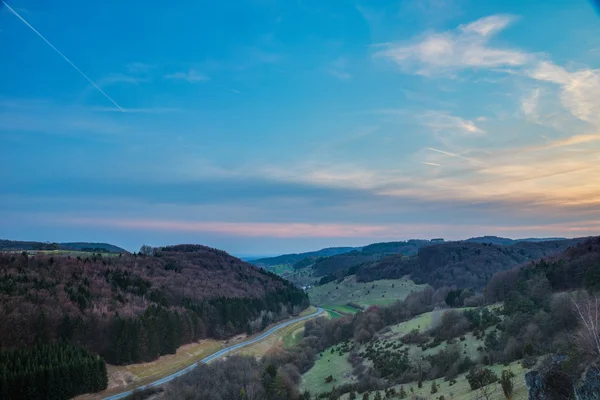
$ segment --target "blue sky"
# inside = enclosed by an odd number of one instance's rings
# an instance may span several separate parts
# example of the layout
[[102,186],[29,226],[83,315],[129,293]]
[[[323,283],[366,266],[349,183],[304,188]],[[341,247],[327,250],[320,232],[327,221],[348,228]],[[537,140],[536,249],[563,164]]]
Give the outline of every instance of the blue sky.
[[6,3],[36,29],[99,87],[92,85],[6,7],[0,10],[0,238],[47,241],[107,241],[134,250],[142,244],[203,243],[238,254],[272,254],[338,245],[360,245],[377,241],[440,237],[454,239],[487,234],[515,237],[593,235],[600,231],[600,19],[591,2],[583,0],[517,1],[415,0],[393,1],[254,0],[230,2],[185,1],[169,2],[107,0],[103,2],[11,0]]

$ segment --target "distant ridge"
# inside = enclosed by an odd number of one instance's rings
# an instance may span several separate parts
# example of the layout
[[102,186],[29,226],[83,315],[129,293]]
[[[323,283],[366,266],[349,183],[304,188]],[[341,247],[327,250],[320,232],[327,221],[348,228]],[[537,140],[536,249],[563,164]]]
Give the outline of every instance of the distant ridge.
[[261,258],[250,261],[253,265],[264,267],[273,266],[283,264],[288,264],[292,265],[299,261],[307,258],[326,257],[342,254],[362,249],[362,247],[331,247],[315,251],[299,253],[286,254],[274,257]]
[[480,237],[475,237],[464,240],[467,242],[480,243],[488,243],[499,245],[508,246],[523,242],[544,242],[551,241],[566,240],[566,238],[560,237],[537,238],[533,238],[513,239],[495,236],[484,236]]
[[22,241],[4,240],[0,239],[0,251],[28,251],[51,250],[82,251],[97,252],[120,253],[129,253],[127,250],[111,244],[106,243],[86,242],[66,242],[62,243],[46,242]]

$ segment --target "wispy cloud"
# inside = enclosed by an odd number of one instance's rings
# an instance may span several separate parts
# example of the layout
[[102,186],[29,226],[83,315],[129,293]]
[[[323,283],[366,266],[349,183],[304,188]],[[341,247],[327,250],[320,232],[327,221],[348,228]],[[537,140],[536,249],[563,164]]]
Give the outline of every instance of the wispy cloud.
[[126,67],[127,71],[131,73],[147,73],[156,68],[156,65],[140,62],[133,62],[126,65]]
[[115,73],[107,76],[99,80],[97,84],[102,87],[113,84],[120,83],[138,84],[143,82],[147,82],[149,79],[138,77],[139,76],[130,75],[119,73]]
[[128,108],[120,110],[113,107],[93,107],[90,109],[94,111],[105,112],[116,112],[120,111],[121,112],[131,113],[154,114],[160,114],[178,112],[183,110],[176,108],[162,108],[158,107],[154,108]]
[[434,111],[428,111],[418,116],[418,120],[425,126],[431,128],[436,133],[448,133],[471,134],[482,134],[486,132],[477,126],[474,121],[461,118],[450,114],[446,112]]
[[535,80],[553,83],[559,86],[561,90],[560,97],[561,103],[573,116],[594,126],[600,128],[600,69],[582,69],[572,72],[567,71],[565,68],[558,66],[548,61],[542,61],[533,68],[528,71],[528,75]]
[[445,151],[434,148],[428,147],[427,150],[428,150],[442,154],[446,155],[447,156],[453,157],[461,159],[478,164],[482,164],[484,163],[478,160],[462,156],[458,154]]
[[165,79],[174,80],[181,80],[186,81],[190,83],[196,83],[206,81],[210,78],[205,75],[196,71],[196,70],[192,68],[186,72],[181,71],[165,75]]
[[347,71],[347,61],[345,57],[341,57],[331,62],[326,66],[325,71],[329,74],[341,80],[347,80],[352,78],[352,74]]
[[534,88],[530,94],[526,96],[521,99],[521,109],[526,118],[534,122],[539,122],[539,111],[538,109],[540,97],[540,88]]
[[406,70],[415,72],[423,75],[450,74],[458,70],[467,69],[508,67],[524,65],[530,60],[531,56],[519,50],[498,48],[492,47],[488,42],[495,35],[507,27],[515,18],[509,15],[492,15],[478,20],[466,25],[462,25],[452,31],[443,33],[432,33],[418,38],[408,43],[388,43],[377,46],[384,49],[376,52],[375,56],[389,59],[399,65]]

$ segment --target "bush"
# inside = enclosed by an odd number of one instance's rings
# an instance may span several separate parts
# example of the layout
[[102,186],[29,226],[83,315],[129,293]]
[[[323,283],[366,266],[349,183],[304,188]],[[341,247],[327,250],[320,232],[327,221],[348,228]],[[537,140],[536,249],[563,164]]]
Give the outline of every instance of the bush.
[[498,376],[494,372],[487,368],[474,368],[465,376],[472,390],[475,390],[488,385],[494,382],[498,381]]
[[513,395],[514,386],[513,379],[516,376],[509,370],[503,370],[499,381],[503,390],[504,395],[507,400],[511,400]]
[[432,381],[431,388],[431,394],[433,394],[437,393],[438,389],[435,381],[436,380]]
[[404,344],[423,344],[429,341],[429,337],[425,334],[421,333],[418,329],[415,329],[410,332],[402,337],[401,340]]
[[529,357],[525,357],[522,361],[521,364],[523,368],[530,369],[534,367],[536,365],[537,361],[536,357],[528,356]]

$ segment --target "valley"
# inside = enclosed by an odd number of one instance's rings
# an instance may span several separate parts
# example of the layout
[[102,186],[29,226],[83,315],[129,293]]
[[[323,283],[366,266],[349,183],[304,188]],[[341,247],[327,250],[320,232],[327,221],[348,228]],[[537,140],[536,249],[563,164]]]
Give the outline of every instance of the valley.
[[[363,254],[356,256],[360,263],[349,262],[356,250],[308,261],[297,260],[301,267],[277,264],[267,268],[304,285],[302,289],[265,270],[251,266],[215,249],[190,245],[163,247],[144,254],[111,255],[75,250],[32,250],[22,253],[12,251],[0,254],[2,305],[7,311],[16,300],[68,309],[66,304],[74,304],[80,316],[48,310],[37,314],[28,329],[48,343],[66,339],[95,351],[102,336],[86,334],[88,314],[106,301],[100,294],[109,289],[111,297],[138,311],[121,318],[122,307],[111,315],[109,306],[105,312],[112,324],[106,324],[108,345],[120,350],[98,350],[108,362],[106,389],[93,394],[79,394],[78,400],[130,398],[179,398],[181,391],[201,390],[197,385],[223,373],[229,376],[240,366],[249,363],[255,372],[245,377],[243,387],[251,387],[267,399],[276,386],[266,385],[264,379],[280,382],[280,389],[288,392],[286,399],[420,398],[429,399],[503,399],[503,386],[510,385],[513,400],[527,397],[526,375],[540,366],[553,352],[568,353],[565,338],[582,329],[577,315],[570,314],[568,295],[584,306],[600,284],[600,237],[573,240],[491,243],[482,242],[430,243],[410,254],[390,253],[390,249],[407,248],[399,243],[362,247],[383,249],[383,253],[370,252],[366,262]],[[208,291],[207,281],[196,280],[196,288],[178,278],[184,276],[191,280],[209,277],[219,284]],[[49,326],[58,326],[60,335],[69,326],[73,333],[53,339]],[[238,378],[232,378],[219,390],[224,399]],[[222,307],[223,317],[210,316],[202,304],[212,304],[212,313]],[[5,342],[16,339],[6,328],[1,338]],[[261,295],[281,301],[277,304],[259,301]],[[233,299],[209,296],[234,291]],[[202,321],[204,334],[196,336],[198,320]],[[381,275],[394,277],[390,279],[371,279]],[[247,316],[238,329],[234,323]],[[246,307],[244,313],[235,312],[239,306]],[[456,285],[447,285],[449,279],[456,279]],[[197,303],[189,303],[192,292]],[[584,372],[584,363],[575,368]]]

